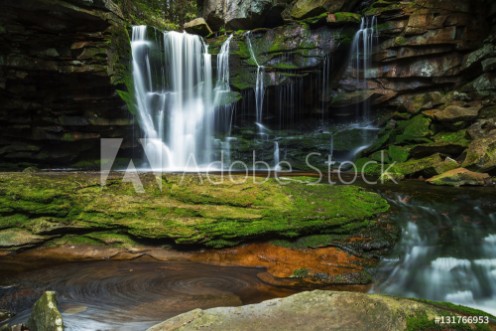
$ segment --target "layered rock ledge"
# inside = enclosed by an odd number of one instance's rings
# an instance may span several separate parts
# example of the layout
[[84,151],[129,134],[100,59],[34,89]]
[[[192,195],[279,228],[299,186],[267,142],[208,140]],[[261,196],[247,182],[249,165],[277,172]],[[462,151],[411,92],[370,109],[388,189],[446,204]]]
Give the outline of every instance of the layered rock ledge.
[[[133,258],[145,255],[161,260],[179,259],[217,264],[266,267],[268,273],[260,276],[272,284],[282,280],[295,284],[300,282],[341,285],[367,285],[372,280],[366,269],[377,264],[377,257],[385,253],[395,241],[397,229],[379,217],[389,209],[388,203],[377,194],[355,186],[312,185],[313,178],[292,178],[281,185],[273,178],[262,184],[253,183],[253,178],[241,184],[242,177],[233,177],[237,184],[217,176],[207,177],[171,175],[156,178],[153,174],[140,174],[145,193],[137,193],[132,183],[122,183],[122,174],[112,174],[104,187],[100,186],[99,173],[1,173],[0,178],[0,251],[6,263],[13,252],[13,262],[29,257],[31,247],[44,252],[43,259],[62,260],[72,259]],[[91,247],[104,250],[96,253]]]

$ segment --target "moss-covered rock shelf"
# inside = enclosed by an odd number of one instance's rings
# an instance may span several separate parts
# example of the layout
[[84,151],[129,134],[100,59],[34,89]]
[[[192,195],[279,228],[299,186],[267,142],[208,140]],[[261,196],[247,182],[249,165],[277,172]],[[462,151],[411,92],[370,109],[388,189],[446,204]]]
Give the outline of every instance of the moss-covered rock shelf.
[[[42,244],[48,245],[96,243],[105,244],[132,244],[133,240],[154,242],[159,244],[200,245],[212,247],[232,246],[243,242],[271,238],[293,239],[310,234],[356,234],[365,228],[374,227],[378,215],[388,210],[388,204],[379,195],[354,186],[309,185],[297,182],[280,185],[273,179],[263,184],[254,184],[251,179],[243,184],[231,183],[226,176],[224,183],[216,185],[204,178],[193,176],[166,175],[158,179],[162,186],[162,192],[153,174],[145,174],[141,176],[146,193],[136,193],[132,184],[122,182],[121,174],[111,176],[104,187],[100,186],[99,174],[85,173],[2,173],[0,177],[0,245],[2,249],[13,250]],[[222,178],[210,175],[212,181],[218,182]],[[243,178],[233,177],[237,182]]]

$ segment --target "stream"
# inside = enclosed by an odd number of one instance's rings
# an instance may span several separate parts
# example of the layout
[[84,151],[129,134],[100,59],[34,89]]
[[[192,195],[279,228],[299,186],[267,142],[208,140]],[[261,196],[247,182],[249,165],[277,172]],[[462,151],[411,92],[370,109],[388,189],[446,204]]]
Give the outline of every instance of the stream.
[[[141,258],[133,261],[113,261],[79,262],[33,267],[19,271],[11,266],[0,268],[0,306],[18,313],[10,323],[25,322],[30,314],[30,308],[45,290],[57,290],[59,306],[68,330],[143,330],[171,317],[196,308],[206,308],[224,306],[237,306],[290,295],[301,290],[277,287],[262,282],[257,275],[265,269],[241,267],[224,267],[188,262],[159,262],[154,260]],[[374,188],[391,202],[392,210],[389,217],[401,227],[401,238],[388,256],[382,259],[376,272],[370,292],[451,302],[481,309],[496,315],[496,220],[496,202],[493,189],[483,188],[446,188],[430,186],[420,182],[410,181],[395,185],[381,185]]]
[[496,201],[493,188],[451,188],[437,187],[416,182],[410,182],[394,188],[383,188],[381,193],[388,198],[393,210],[391,217],[401,228],[401,238],[390,255],[382,260],[372,292],[450,302],[472,307],[496,314]]

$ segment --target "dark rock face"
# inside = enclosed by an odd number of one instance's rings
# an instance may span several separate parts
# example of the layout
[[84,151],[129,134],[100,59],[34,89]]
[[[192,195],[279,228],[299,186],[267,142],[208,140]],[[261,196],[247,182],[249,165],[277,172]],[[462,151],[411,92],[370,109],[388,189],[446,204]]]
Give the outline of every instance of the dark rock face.
[[217,30],[224,26],[230,29],[252,29],[262,27],[275,26],[283,22],[281,14],[290,0],[255,0],[251,1],[239,0],[205,0],[203,7],[203,14],[207,21],[213,28]]
[[7,46],[0,49],[0,125],[2,129],[0,135],[0,164],[14,162],[23,166],[31,164],[46,166],[68,166],[83,160],[95,160],[99,158],[99,139],[103,137],[125,137],[132,133],[133,120],[117,92],[118,89],[126,90],[125,83],[127,79],[130,49],[128,33],[118,7],[110,1],[48,0],[21,0],[4,2],[0,14],[0,43]]

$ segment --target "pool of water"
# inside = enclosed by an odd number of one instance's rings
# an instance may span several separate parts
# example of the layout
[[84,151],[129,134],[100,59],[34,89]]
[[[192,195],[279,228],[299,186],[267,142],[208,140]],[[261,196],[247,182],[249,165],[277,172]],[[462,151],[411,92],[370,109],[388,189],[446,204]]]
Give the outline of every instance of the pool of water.
[[46,289],[56,291],[60,310],[63,315],[65,327],[69,330],[144,330],[151,326],[181,313],[197,308],[206,308],[224,306],[235,306],[259,302],[267,299],[286,296],[296,292],[292,290],[270,286],[259,280],[257,274],[264,269],[237,267],[221,267],[196,263],[143,261],[110,261],[69,263],[44,267],[19,273],[7,272],[0,273],[0,307],[8,309],[17,313],[10,322],[14,324],[24,322],[29,318],[30,308]]

